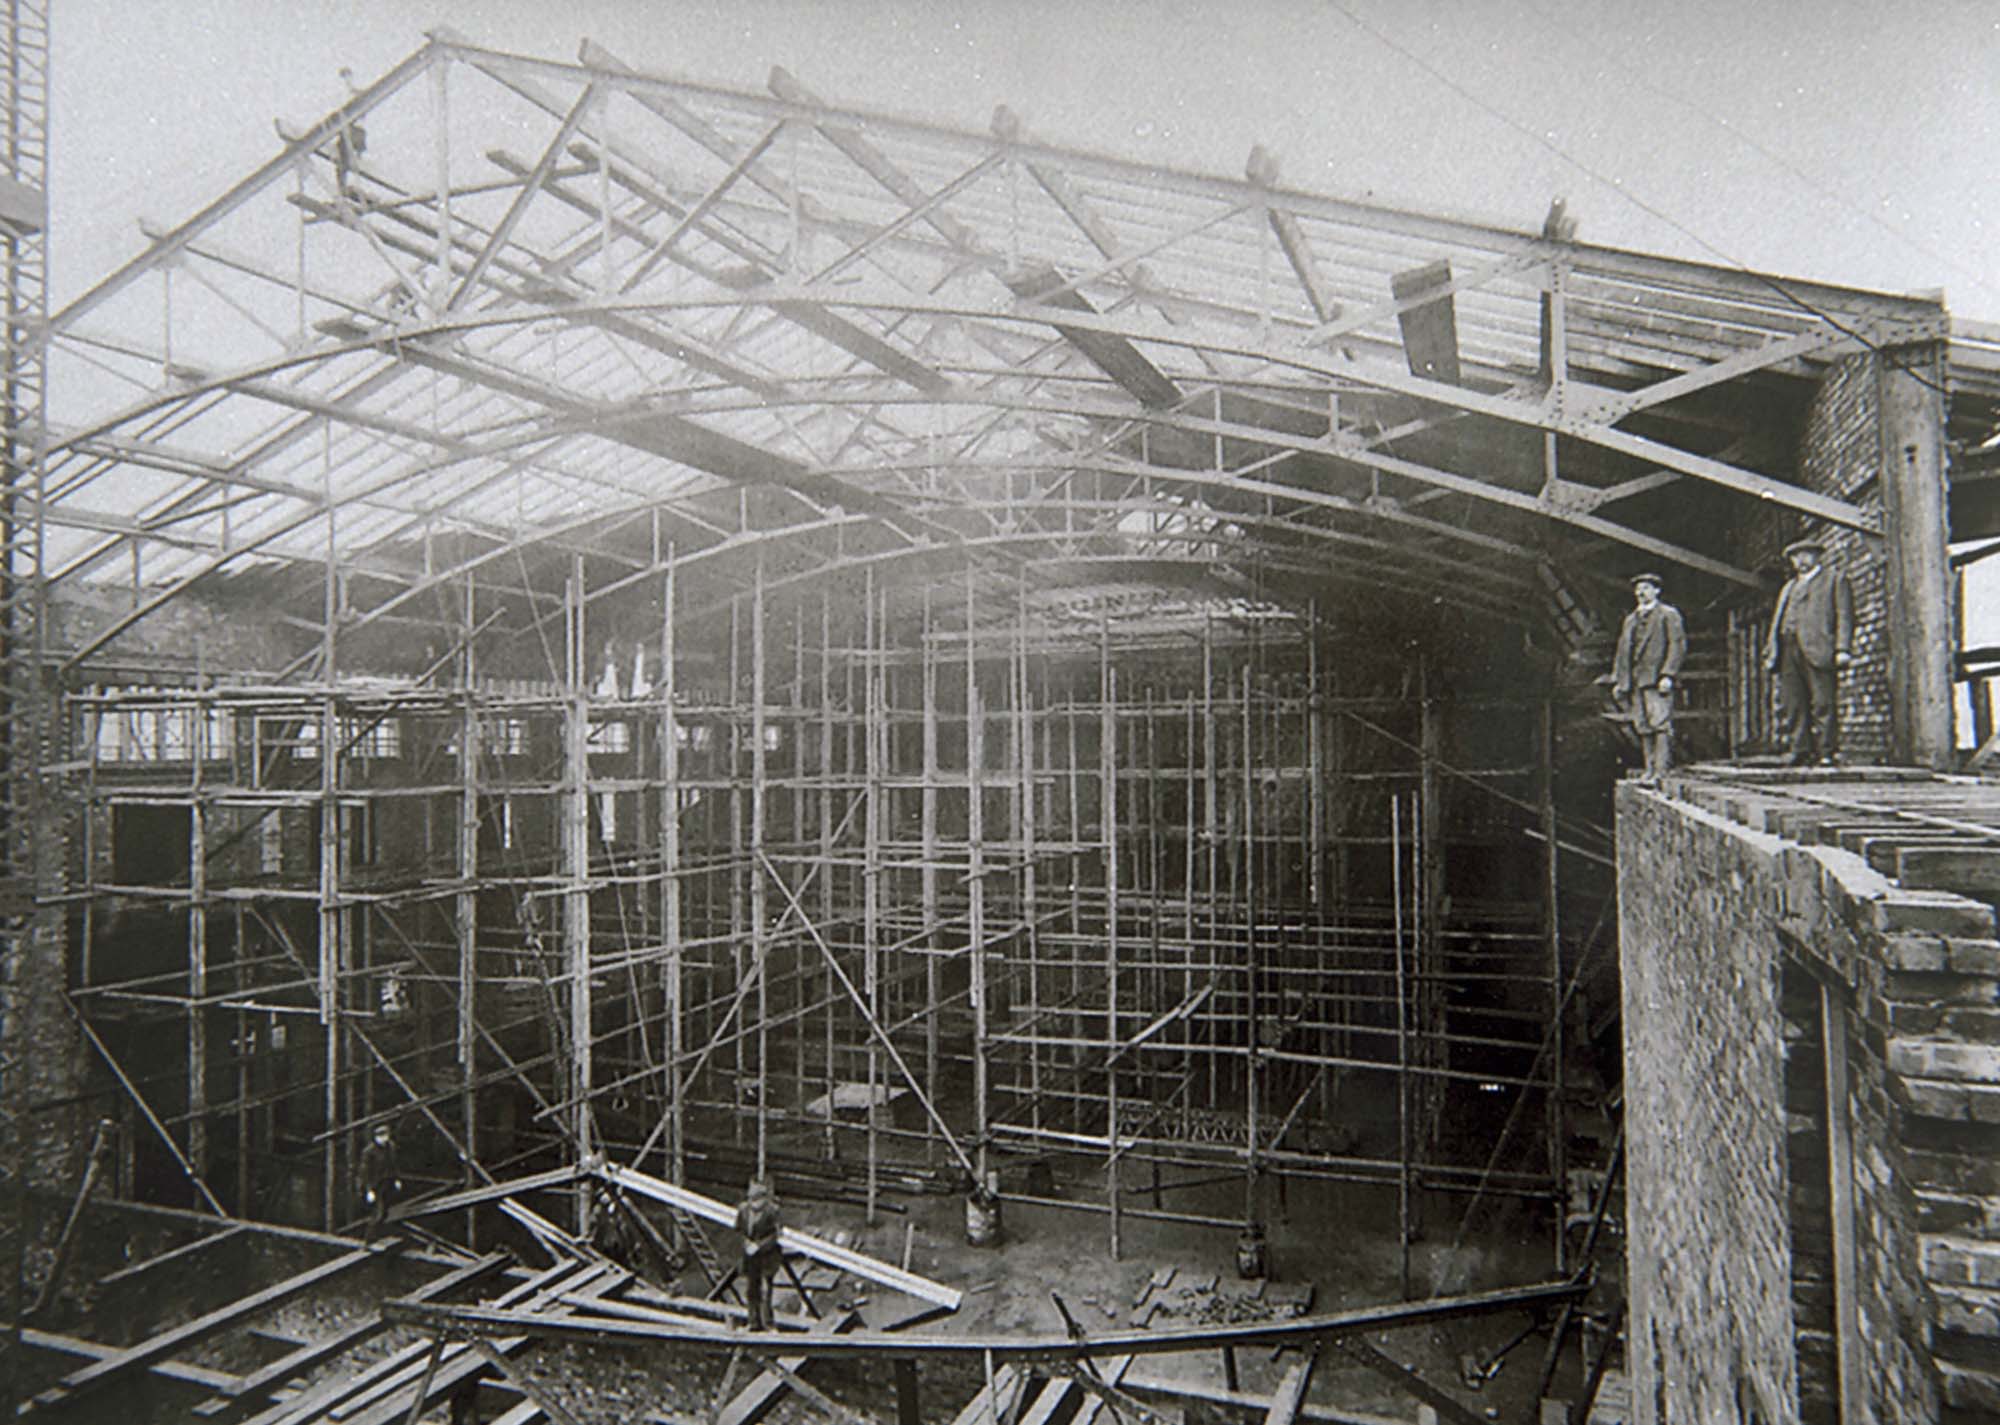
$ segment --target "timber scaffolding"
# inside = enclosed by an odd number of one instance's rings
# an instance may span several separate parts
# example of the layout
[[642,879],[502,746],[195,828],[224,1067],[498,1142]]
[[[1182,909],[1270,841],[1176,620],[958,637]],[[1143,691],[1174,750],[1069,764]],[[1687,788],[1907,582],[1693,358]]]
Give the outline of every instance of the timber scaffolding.
[[[849,606],[767,598],[762,574],[729,611],[726,651],[686,645],[668,563],[656,640],[610,646],[586,626],[579,569],[564,600],[560,680],[485,679],[463,641],[424,685],[320,677],[289,685],[201,678],[197,687],[89,686],[68,698],[80,821],[68,906],[79,966],[71,998],[85,1036],[126,1095],[120,1189],[158,1195],[182,1177],[209,1211],[339,1226],[353,1215],[351,1169],[373,1123],[399,1121],[411,1170],[441,1190],[609,1154],[673,1181],[740,1181],[754,1166],[879,1209],[886,1189],[1002,1181],[1007,1196],[1106,1212],[1114,1255],[1127,1216],[1229,1226],[1259,1222],[1287,1177],[1338,1178],[1395,1188],[1406,1250],[1425,1190],[1558,1201],[1565,1184],[1563,1009],[1604,926],[1561,922],[1556,860],[1594,862],[1599,828],[1557,822],[1548,767],[1555,710],[1544,700],[1427,697],[1417,668],[1398,686],[1344,686],[1314,619],[1202,617],[1150,653],[1142,679],[1102,625],[1065,639],[1030,617],[1024,589],[908,600],[901,613],[869,583]],[[1222,1180],[1243,1183],[1240,1217],[1171,1210],[1165,1195]],[[1042,1164],[1101,1165],[1104,1189],[1054,1195]],[[1480,1132],[1449,1132],[1471,1102]]]

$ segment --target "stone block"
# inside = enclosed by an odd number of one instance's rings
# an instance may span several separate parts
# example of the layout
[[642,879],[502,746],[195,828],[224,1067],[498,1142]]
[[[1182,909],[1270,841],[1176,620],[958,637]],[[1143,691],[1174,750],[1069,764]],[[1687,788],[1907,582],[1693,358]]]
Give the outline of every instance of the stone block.
[[1896,890],[1883,895],[1871,903],[1871,916],[1873,928],[1886,933],[1909,932],[1933,932],[1940,935],[1977,940],[1991,940],[1995,925],[1994,909],[1990,906],[1948,893]]
[[1923,1243],[1923,1268],[1925,1277],[1934,1284],[2000,1289],[2000,1244],[1982,1239],[1940,1236],[1927,1236]]
[[1947,948],[1944,940],[1937,935],[1889,935],[1880,942],[1883,961],[1892,970],[1908,972],[1931,972],[1946,970],[1948,963]]
[[1909,1076],[1969,1082],[2000,1084],[2000,1044],[1969,1043],[1947,1038],[1895,1038],[1888,1047],[1887,1064],[1892,1071]]
[[2000,1377],[1990,1372],[1945,1362],[1939,1366],[1940,1385],[1945,1403],[1959,1410],[1984,1413],[1991,1417],[2000,1415]]
[[1911,1077],[1898,1081],[1904,1100],[1911,1112],[1934,1118],[1965,1121],[1971,1117],[1970,1097],[1971,1087],[1961,1082]]
[[1947,964],[1952,972],[1963,975],[2000,976],[2000,943],[1993,940],[1953,936],[1946,944]]
[[1940,1330],[1991,1338],[2000,1338],[2000,1290],[1968,1286],[1933,1283],[1932,1291],[1938,1306],[1936,1325]]

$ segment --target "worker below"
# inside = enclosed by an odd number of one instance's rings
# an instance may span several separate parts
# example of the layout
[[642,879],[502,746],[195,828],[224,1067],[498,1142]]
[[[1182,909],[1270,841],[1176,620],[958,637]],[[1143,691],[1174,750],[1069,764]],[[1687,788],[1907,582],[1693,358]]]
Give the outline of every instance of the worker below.
[[1662,579],[1650,571],[1632,578],[1636,607],[1624,618],[1614,656],[1613,693],[1620,705],[1628,708],[1644,754],[1643,780],[1655,783],[1670,767],[1676,680],[1687,652],[1683,618],[1677,609],[1661,600]]
[[1777,675],[1782,734],[1793,766],[1834,763],[1839,751],[1838,673],[1852,662],[1853,594],[1845,574],[1824,565],[1824,545],[1816,538],[1803,538],[1785,548],[1794,573],[1781,592],[1774,609],[1766,651],[1767,668]]
[[756,1331],[773,1329],[771,1301],[773,1283],[782,1260],[780,1244],[781,1220],[778,1205],[770,1180],[757,1176],[750,1183],[746,1197],[738,1209],[735,1226],[743,1241],[741,1277],[744,1283],[749,1330]]
[[366,1223],[365,1240],[372,1242],[384,1226],[389,1209],[401,1194],[402,1188],[392,1127],[386,1122],[378,1122],[373,1128],[371,1141],[364,1149],[358,1165],[358,1174]]

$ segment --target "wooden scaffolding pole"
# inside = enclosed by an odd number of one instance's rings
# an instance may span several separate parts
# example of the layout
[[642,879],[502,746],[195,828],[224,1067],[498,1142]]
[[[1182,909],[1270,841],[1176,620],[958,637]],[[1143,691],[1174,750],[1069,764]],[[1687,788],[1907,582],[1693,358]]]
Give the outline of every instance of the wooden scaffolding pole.
[[965,572],[966,608],[965,682],[968,807],[970,994],[974,1021],[972,1041],[976,1188],[986,1187],[989,1169],[988,1126],[987,964],[983,794],[984,720],[977,675],[976,608],[972,569],[968,563]]
[[[1027,590],[1025,573],[1019,587],[1015,643],[1016,755],[1019,784],[1017,820],[1022,854],[1023,954],[1027,967],[1025,992],[1028,1024],[1039,1023],[1039,948],[1038,857],[1035,838],[1039,764],[1035,718],[1031,717],[1027,657]],[[1039,1045],[1028,1045],[1028,1078],[1031,1127],[1041,1128],[1041,1075]]]
[[[863,735],[866,770],[864,823],[863,912],[864,993],[869,1012],[879,1020],[881,1013],[880,936],[884,766],[886,750],[886,670],[878,648],[885,637],[886,602],[878,609],[872,569],[867,572],[864,590],[865,613],[864,646],[865,713]],[[866,1215],[869,1225],[878,1223],[880,1094],[882,1090],[881,1050],[874,1035],[867,1039],[867,1090],[866,1131],[867,1155]]]
[[1550,978],[1550,1003],[1552,1011],[1549,1032],[1550,1078],[1545,1104],[1545,1121],[1551,1180],[1555,1197],[1555,1263],[1558,1271],[1566,1268],[1566,1209],[1567,1141],[1563,1103],[1565,1043],[1563,1016],[1565,997],[1561,942],[1559,858],[1560,854],[1555,785],[1556,755],[1556,709],[1552,696],[1542,701],[1539,733],[1540,789],[1539,822],[1545,853],[1545,929]]
[[[840,889],[836,884],[834,807],[836,779],[831,660],[832,644],[831,612],[834,601],[830,598],[821,601],[819,680],[818,838],[821,858],[821,914],[824,923],[833,923]],[[824,1074],[828,1099],[824,1145],[829,1160],[836,1154],[834,1096],[840,1078],[836,1056],[838,1014],[835,984],[830,967],[822,969],[822,999],[828,1007],[823,1019]],[[847,705],[852,708],[851,682]]]
[[[592,1153],[592,1024],[590,975],[589,800],[586,610],[584,564],[581,554],[574,556],[571,577],[567,584],[566,654],[564,700],[564,769],[562,785],[562,852],[564,881],[563,942],[571,1061],[568,1074],[573,1150],[580,1166]],[[576,1193],[576,1231],[587,1240],[591,1232],[592,1194]]]
[[659,820],[662,866],[661,889],[661,919],[666,955],[663,969],[664,1063],[663,1067],[667,1133],[664,1149],[665,1175],[676,1184],[686,1182],[684,1086],[681,1075],[684,989],[681,858],[680,728],[677,719],[676,562],[670,546],[662,582],[662,606],[659,740],[662,775]]
[[[766,694],[764,566],[760,549],[754,571],[751,616],[751,742],[750,857],[764,858],[767,805]],[[756,982],[756,1054],[757,1062],[755,1142],[757,1176],[765,1176],[768,1164],[769,1028],[769,992],[766,877],[757,873],[754,866],[749,874],[751,955]]]
[[322,436],[322,479],[326,508],[326,558],[323,568],[320,676],[328,691],[317,712],[320,761],[318,903],[318,1016],[325,1035],[323,1102],[325,1137],[322,1166],[322,1226],[332,1232],[339,1222],[339,1141],[342,1025],[343,919],[339,906],[341,834],[338,800],[339,726],[336,713],[337,637],[339,585],[336,505],[332,493],[331,427]]
[[207,814],[200,792],[200,773],[203,751],[199,744],[206,729],[197,711],[193,733],[193,797],[188,808],[190,898],[187,933],[189,1002],[186,1008],[188,1124],[189,1160],[196,1172],[206,1177],[209,1171],[207,1066],[208,1062],[207,1010],[204,1000],[208,991],[208,934]]
[[1109,1205],[1109,1252],[1114,1262],[1121,1257],[1119,1092],[1119,1066],[1117,1060],[1120,1037],[1118,798],[1116,767],[1117,703],[1117,670],[1110,664],[1108,619],[1101,626],[1100,665],[1102,696],[1100,715],[1100,756],[1102,780],[1102,826],[1104,842],[1106,1007],[1105,1036],[1107,1062],[1106,1182]]
[[[463,1140],[468,1156],[463,1176],[465,1186],[472,1186],[478,1143],[475,1091],[476,1074],[475,1000],[477,989],[477,878],[479,874],[479,780],[482,729],[476,690],[476,589],[470,574],[464,580],[462,607],[463,631],[460,652],[461,713],[459,731],[459,787],[456,867],[459,887],[455,900],[454,932],[457,947],[455,1041]],[[473,1214],[467,1214],[467,1234],[475,1232]]]
[[1406,1300],[1411,1294],[1412,1183],[1411,1178],[1409,1007],[1406,967],[1405,911],[1403,879],[1403,797],[1398,795],[1391,798],[1392,885],[1395,956],[1398,1109],[1398,1231],[1401,1291]]
[[[1203,821],[1202,842],[1205,852],[1205,902],[1208,908],[1207,937],[1209,944],[1208,972],[1212,982],[1220,983],[1219,927],[1222,911],[1219,883],[1220,851],[1218,734],[1214,702],[1214,647],[1212,614],[1205,612],[1202,630],[1202,671],[1201,690],[1203,754]],[[1220,1055],[1209,1056],[1208,1104],[1213,1108],[1219,1104]]]
[[[933,644],[934,629],[931,599],[928,589],[924,596],[922,637],[920,649],[922,710],[921,871],[922,922],[925,929],[925,1051],[924,1094],[936,1102],[940,1054],[939,957],[943,949],[936,932],[939,920],[938,845],[939,786],[938,663]],[[927,1143],[927,1161],[935,1163],[937,1143]]]
[[1262,1033],[1259,966],[1260,940],[1257,921],[1258,861],[1252,704],[1252,668],[1247,661],[1239,672],[1242,791],[1242,833],[1243,883],[1246,933],[1244,951],[1245,1016],[1243,1021],[1245,1114],[1244,1223],[1247,1230],[1260,1227],[1259,1178],[1260,1037]]

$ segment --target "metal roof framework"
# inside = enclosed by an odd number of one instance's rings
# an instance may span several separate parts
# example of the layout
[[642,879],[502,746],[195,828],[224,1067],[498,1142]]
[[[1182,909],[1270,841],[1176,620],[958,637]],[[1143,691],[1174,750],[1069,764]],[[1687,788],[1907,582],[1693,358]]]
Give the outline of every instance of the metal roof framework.
[[[826,103],[781,70],[761,95],[642,72],[588,41],[575,63],[505,54],[441,33],[51,318],[45,472],[32,506],[38,588],[129,579],[133,603],[69,654],[72,665],[202,582],[260,566],[340,566],[342,628],[416,615],[444,585],[521,577],[528,605],[547,604],[579,556],[594,600],[676,567],[777,555],[779,584],[866,568],[928,576],[968,565],[1006,589],[1147,584],[1205,599],[1391,587],[1507,621],[1537,607],[1550,562],[1581,548],[1673,565],[1724,586],[1757,582],[1729,557],[1720,525],[1751,501],[1870,531],[1873,511],[1792,484],[1762,440],[1759,407],[1846,353],[1947,337],[1943,305],[1578,244],[1557,209],[1541,234],[1408,213],[1287,189],[1261,149],[1240,179],[1170,171],[1034,141],[1004,108],[984,134]],[[1993,396],[2000,341],[1955,347],[1952,376]],[[533,588],[529,554],[561,571]]]

